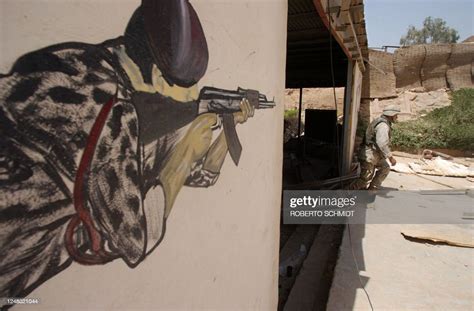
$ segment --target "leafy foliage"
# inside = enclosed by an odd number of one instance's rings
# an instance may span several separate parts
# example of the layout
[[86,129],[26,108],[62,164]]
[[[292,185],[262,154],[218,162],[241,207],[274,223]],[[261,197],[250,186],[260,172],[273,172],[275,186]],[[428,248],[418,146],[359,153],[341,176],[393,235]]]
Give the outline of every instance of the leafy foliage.
[[[288,109],[290,110],[285,110],[284,115],[284,141],[285,143],[289,141],[290,139],[298,136],[298,109]],[[302,121],[301,128],[304,128],[304,124]]]
[[459,38],[458,31],[452,28],[448,27],[443,19],[439,18],[432,18],[431,16],[426,18],[423,23],[423,28],[417,29],[411,24],[408,29],[407,34],[400,39],[400,44],[405,46],[408,45],[422,44],[439,43],[456,43]]
[[416,120],[398,123],[393,126],[392,137],[392,145],[400,149],[406,149],[440,148],[457,149],[474,151],[474,89],[462,89],[453,93],[452,104],[446,107],[436,109],[425,116]]
[[298,109],[294,108],[296,109],[292,109],[286,110],[284,112],[284,119],[286,119],[298,117]]

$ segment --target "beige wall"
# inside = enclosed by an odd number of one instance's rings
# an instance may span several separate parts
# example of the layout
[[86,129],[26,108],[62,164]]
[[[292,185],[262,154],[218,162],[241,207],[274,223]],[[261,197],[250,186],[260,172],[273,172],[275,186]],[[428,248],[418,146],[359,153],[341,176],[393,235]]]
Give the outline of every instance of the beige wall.
[[[167,233],[161,245],[135,269],[131,269],[120,260],[101,266],[86,267],[75,263],[31,293],[28,297],[41,298],[41,305],[32,307],[36,310],[148,309],[175,310],[204,309],[275,309],[277,304],[277,279],[281,176],[284,74],[285,66],[287,1],[281,0],[250,1],[237,0],[191,0],[200,18],[209,44],[210,59],[207,73],[199,84],[234,89],[238,86],[257,89],[276,99],[277,109],[256,112],[254,117],[237,129],[243,148],[240,164],[236,168],[228,155],[216,186],[206,189],[186,188],[181,191],[167,223]],[[121,35],[128,20],[140,1],[112,0],[2,0],[0,4],[1,36],[0,72],[7,72],[15,59],[23,53],[52,44],[67,41],[98,42]],[[32,306],[16,306],[16,310],[31,310]]]

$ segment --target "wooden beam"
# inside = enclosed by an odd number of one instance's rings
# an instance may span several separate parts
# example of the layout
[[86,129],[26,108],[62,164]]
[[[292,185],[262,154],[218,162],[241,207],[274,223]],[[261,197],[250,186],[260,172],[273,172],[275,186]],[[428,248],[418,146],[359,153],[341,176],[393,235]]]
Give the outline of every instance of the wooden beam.
[[[355,40],[355,46],[359,55],[359,56],[362,55],[362,52],[361,52],[359,43],[357,39],[357,34],[353,23],[352,20],[350,12],[346,12],[343,16],[348,22],[350,26],[349,27],[349,28],[352,32],[352,34]],[[362,72],[365,72],[365,66],[362,60],[360,58],[358,59],[359,67],[360,67]]]
[[341,9],[341,11],[345,11],[349,10],[349,9],[351,6],[351,0],[342,0]]
[[362,29],[363,28],[356,30],[357,35],[365,35],[366,33],[365,29],[366,28]]
[[356,39],[352,37],[348,37],[343,39],[343,43],[353,43],[355,40]]
[[334,23],[329,21],[328,16],[321,2],[321,0],[313,0],[313,3],[323,23],[326,27],[329,30],[344,52],[349,59],[352,60],[352,55],[348,50],[344,43],[342,38],[337,32],[334,28]]
[[352,13],[360,11],[364,11],[364,5],[362,4],[358,4],[360,5],[354,5],[350,7],[350,10]]
[[[357,23],[353,23],[354,27],[363,28],[361,27],[365,28],[365,23],[359,22]],[[339,25],[347,26],[351,25],[350,24],[346,22],[347,23],[342,23]],[[345,11],[342,13],[347,14],[351,11]]]
[[341,7],[339,6],[331,6],[333,7],[329,7],[329,13],[332,14],[339,14],[340,10],[341,12]]
[[346,87],[344,92],[343,121],[343,140],[342,165],[341,174],[346,175],[350,173],[350,167],[352,160],[351,155],[353,150],[350,145],[350,134],[352,130],[356,127],[350,122],[354,112],[354,109],[351,109],[353,104],[352,98],[353,78],[353,62],[348,62],[347,76],[347,80]]

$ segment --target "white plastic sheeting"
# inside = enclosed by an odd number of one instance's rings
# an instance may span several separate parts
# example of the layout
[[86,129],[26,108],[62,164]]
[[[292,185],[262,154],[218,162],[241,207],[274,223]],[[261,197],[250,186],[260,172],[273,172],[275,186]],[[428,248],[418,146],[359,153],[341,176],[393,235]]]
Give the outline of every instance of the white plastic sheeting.
[[401,163],[397,163],[391,170],[401,173],[414,173],[419,174],[440,176],[461,177],[474,177],[474,169],[467,166],[443,159],[439,157],[437,157],[432,160],[423,159],[408,163],[408,164]]

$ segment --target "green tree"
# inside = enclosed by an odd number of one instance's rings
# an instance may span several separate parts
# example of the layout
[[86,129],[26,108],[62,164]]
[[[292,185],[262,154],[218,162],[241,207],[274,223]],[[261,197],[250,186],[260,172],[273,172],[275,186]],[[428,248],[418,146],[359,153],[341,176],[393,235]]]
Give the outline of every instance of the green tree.
[[448,27],[443,19],[439,18],[432,18],[431,16],[424,19],[423,26],[421,29],[417,29],[411,24],[408,29],[407,34],[400,39],[400,45],[406,46],[407,45],[421,44],[440,43],[456,43],[459,38],[458,31],[452,28]]

